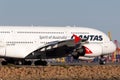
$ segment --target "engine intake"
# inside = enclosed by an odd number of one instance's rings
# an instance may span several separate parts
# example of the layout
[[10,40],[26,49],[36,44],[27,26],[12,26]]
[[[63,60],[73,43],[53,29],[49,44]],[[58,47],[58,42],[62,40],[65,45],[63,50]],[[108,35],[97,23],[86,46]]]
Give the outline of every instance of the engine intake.
[[74,59],[78,59],[80,55],[81,56],[84,56],[86,51],[84,46],[83,46],[80,48],[74,49],[73,53],[72,54],[72,55]]

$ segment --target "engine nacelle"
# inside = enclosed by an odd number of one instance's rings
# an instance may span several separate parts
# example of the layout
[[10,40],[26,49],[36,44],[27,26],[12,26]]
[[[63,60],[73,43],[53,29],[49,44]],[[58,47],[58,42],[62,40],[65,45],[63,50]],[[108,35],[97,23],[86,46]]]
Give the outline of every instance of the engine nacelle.
[[102,55],[102,46],[99,44],[85,44],[80,48],[79,48],[74,51],[73,51],[72,55],[74,59],[78,59],[80,56],[89,57],[94,57]]
[[83,45],[85,49],[85,55],[83,55],[89,57],[93,57],[97,56],[102,55],[102,46],[99,44],[85,44]]

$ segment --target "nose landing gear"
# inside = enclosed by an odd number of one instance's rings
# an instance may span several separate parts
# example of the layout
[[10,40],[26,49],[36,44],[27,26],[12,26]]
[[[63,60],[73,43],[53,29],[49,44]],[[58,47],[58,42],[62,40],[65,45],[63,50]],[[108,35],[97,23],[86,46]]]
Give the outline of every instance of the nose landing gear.
[[101,54],[99,61],[100,66],[101,65],[105,65],[106,63],[106,58],[102,55]]

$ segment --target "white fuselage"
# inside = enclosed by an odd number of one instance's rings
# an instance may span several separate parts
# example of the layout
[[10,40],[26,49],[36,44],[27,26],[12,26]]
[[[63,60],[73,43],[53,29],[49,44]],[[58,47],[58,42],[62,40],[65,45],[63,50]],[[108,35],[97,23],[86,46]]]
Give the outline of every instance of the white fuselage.
[[[89,28],[79,27],[45,27],[40,26],[36,27],[28,26],[29,27],[24,26],[20,27],[21,26],[13,26],[15,27],[9,26],[1,26],[0,29],[0,56],[7,57],[19,58],[23,58],[25,57],[32,52],[40,47],[45,45],[47,43],[53,41],[60,41],[64,40],[71,39],[72,35],[75,34],[80,37],[88,39],[89,43],[84,45],[91,50],[92,50],[93,54],[92,55],[88,54],[84,55],[87,56],[98,56],[104,54],[108,54],[114,52],[116,48],[113,42],[109,40],[108,36],[102,32],[98,30]],[[103,50],[98,50],[100,48]]]

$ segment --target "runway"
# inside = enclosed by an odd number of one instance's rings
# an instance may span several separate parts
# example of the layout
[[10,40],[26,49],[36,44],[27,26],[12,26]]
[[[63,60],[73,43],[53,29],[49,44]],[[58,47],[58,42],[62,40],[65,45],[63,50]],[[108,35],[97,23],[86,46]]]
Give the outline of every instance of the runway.
[[32,80],[67,80],[65,79],[70,80],[81,80],[79,79],[84,80],[120,80],[120,68],[119,64],[115,64],[111,65],[113,64],[102,65],[91,63],[93,64],[87,64],[87,65],[85,64],[77,66],[76,65],[74,66],[57,66],[59,65],[55,66],[20,66],[22,67],[18,66],[4,66],[0,67],[0,78],[4,80],[29,80],[27,79]]
[[[79,62],[66,63],[50,63],[49,65],[49,62],[47,66],[105,66],[110,65],[113,66],[111,65],[116,66],[120,66],[120,62],[108,62],[104,65],[100,65],[99,62],[88,62],[80,61],[82,62],[77,63]],[[27,65],[29,66],[25,65],[15,65],[17,66],[21,66],[34,67],[38,67],[42,65],[36,65],[38,66],[32,65]]]
[[[62,65],[66,66],[64,65],[69,66],[82,66],[83,65],[92,66],[101,65],[97,62],[88,63],[90,62],[86,63],[88,62],[81,62],[79,63],[52,63],[49,65],[53,66]],[[120,66],[120,63],[116,62],[109,62],[104,65],[115,65]]]

